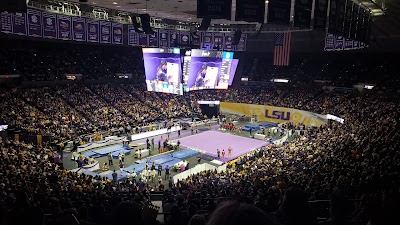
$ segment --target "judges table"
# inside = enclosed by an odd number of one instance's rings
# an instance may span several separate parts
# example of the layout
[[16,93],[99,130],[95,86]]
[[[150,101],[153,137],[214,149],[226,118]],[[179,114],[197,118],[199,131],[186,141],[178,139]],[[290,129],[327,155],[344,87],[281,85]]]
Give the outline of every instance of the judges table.
[[[142,158],[148,156],[149,154],[149,150],[147,149],[143,149],[142,151],[141,149]],[[139,150],[136,150],[135,154],[135,158],[139,158]]]
[[266,136],[262,134],[255,134],[254,137],[255,139],[264,140],[265,140],[265,138]]

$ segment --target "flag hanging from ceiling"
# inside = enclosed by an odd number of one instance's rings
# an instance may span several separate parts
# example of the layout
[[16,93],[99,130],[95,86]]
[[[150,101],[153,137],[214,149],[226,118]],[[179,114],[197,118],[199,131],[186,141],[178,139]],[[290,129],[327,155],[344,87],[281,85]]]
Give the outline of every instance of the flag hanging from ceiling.
[[273,64],[279,66],[288,66],[289,64],[290,55],[291,39],[291,32],[286,32],[284,33],[275,33],[274,36],[274,57]]

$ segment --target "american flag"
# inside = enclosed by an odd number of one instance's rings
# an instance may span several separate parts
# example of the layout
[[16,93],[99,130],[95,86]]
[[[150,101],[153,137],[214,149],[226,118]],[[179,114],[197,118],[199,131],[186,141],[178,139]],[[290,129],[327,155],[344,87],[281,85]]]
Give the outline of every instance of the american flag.
[[274,59],[273,64],[279,66],[288,66],[289,64],[290,54],[291,38],[291,34],[290,32],[287,32],[283,33],[275,33],[274,36]]

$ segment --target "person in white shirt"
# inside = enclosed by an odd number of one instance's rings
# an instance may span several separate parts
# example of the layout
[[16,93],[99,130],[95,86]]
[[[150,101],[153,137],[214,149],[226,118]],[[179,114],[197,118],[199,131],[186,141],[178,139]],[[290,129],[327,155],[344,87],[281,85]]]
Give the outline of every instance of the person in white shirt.
[[154,182],[154,178],[155,178],[157,174],[156,170],[151,170],[151,181]]
[[144,174],[146,178],[146,179],[148,182],[151,178],[151,170],[150,172],[149,168],[148,168],[144,170]]
[[137,174],[136,173],[135,168],[134,168],[131,174],[132,179],[136,179]]
[[78,158],[78,153],[77,152],[73,152],[72,155],[71,160],[76,161]]
[[143,170],[140,175],[143,182],[146,183],[147,183],[147,181],[146,170]]
[[131,174],[128,172],[126,172],[126,181],[131,181]]
[[89,164],[94,164],[95,162],[94,158],[90,157],[89,160]]
[[119,160],[119,163],[123,162],[122,159],[122,155],[121,152],[118,156]]

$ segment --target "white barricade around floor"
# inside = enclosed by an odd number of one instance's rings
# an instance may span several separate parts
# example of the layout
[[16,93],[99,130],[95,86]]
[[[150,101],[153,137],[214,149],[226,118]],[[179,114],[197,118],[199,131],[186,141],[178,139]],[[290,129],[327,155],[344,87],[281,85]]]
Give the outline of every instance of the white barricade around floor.
[[217,172],[219,173],[224,172],[227,170],[227,164],[226,163],[222,165],[217,168]]
[[151,131],[131,135],[131,141],[134,141],[151,137],[165,134],[175,132],[182,129],[181,128],[180,126],[173,126],[175,127],[170,127],[172,128],[168,130],[167,128]]
[[194,174],[197,174],[203,171],[214,170],[218,167],[205,163],[202,164],[199,164],[194,167],[190,169],[180,173],[174,176],[173,177],[173,181],[175,184],[179,181],[177,180],[183,180]]

